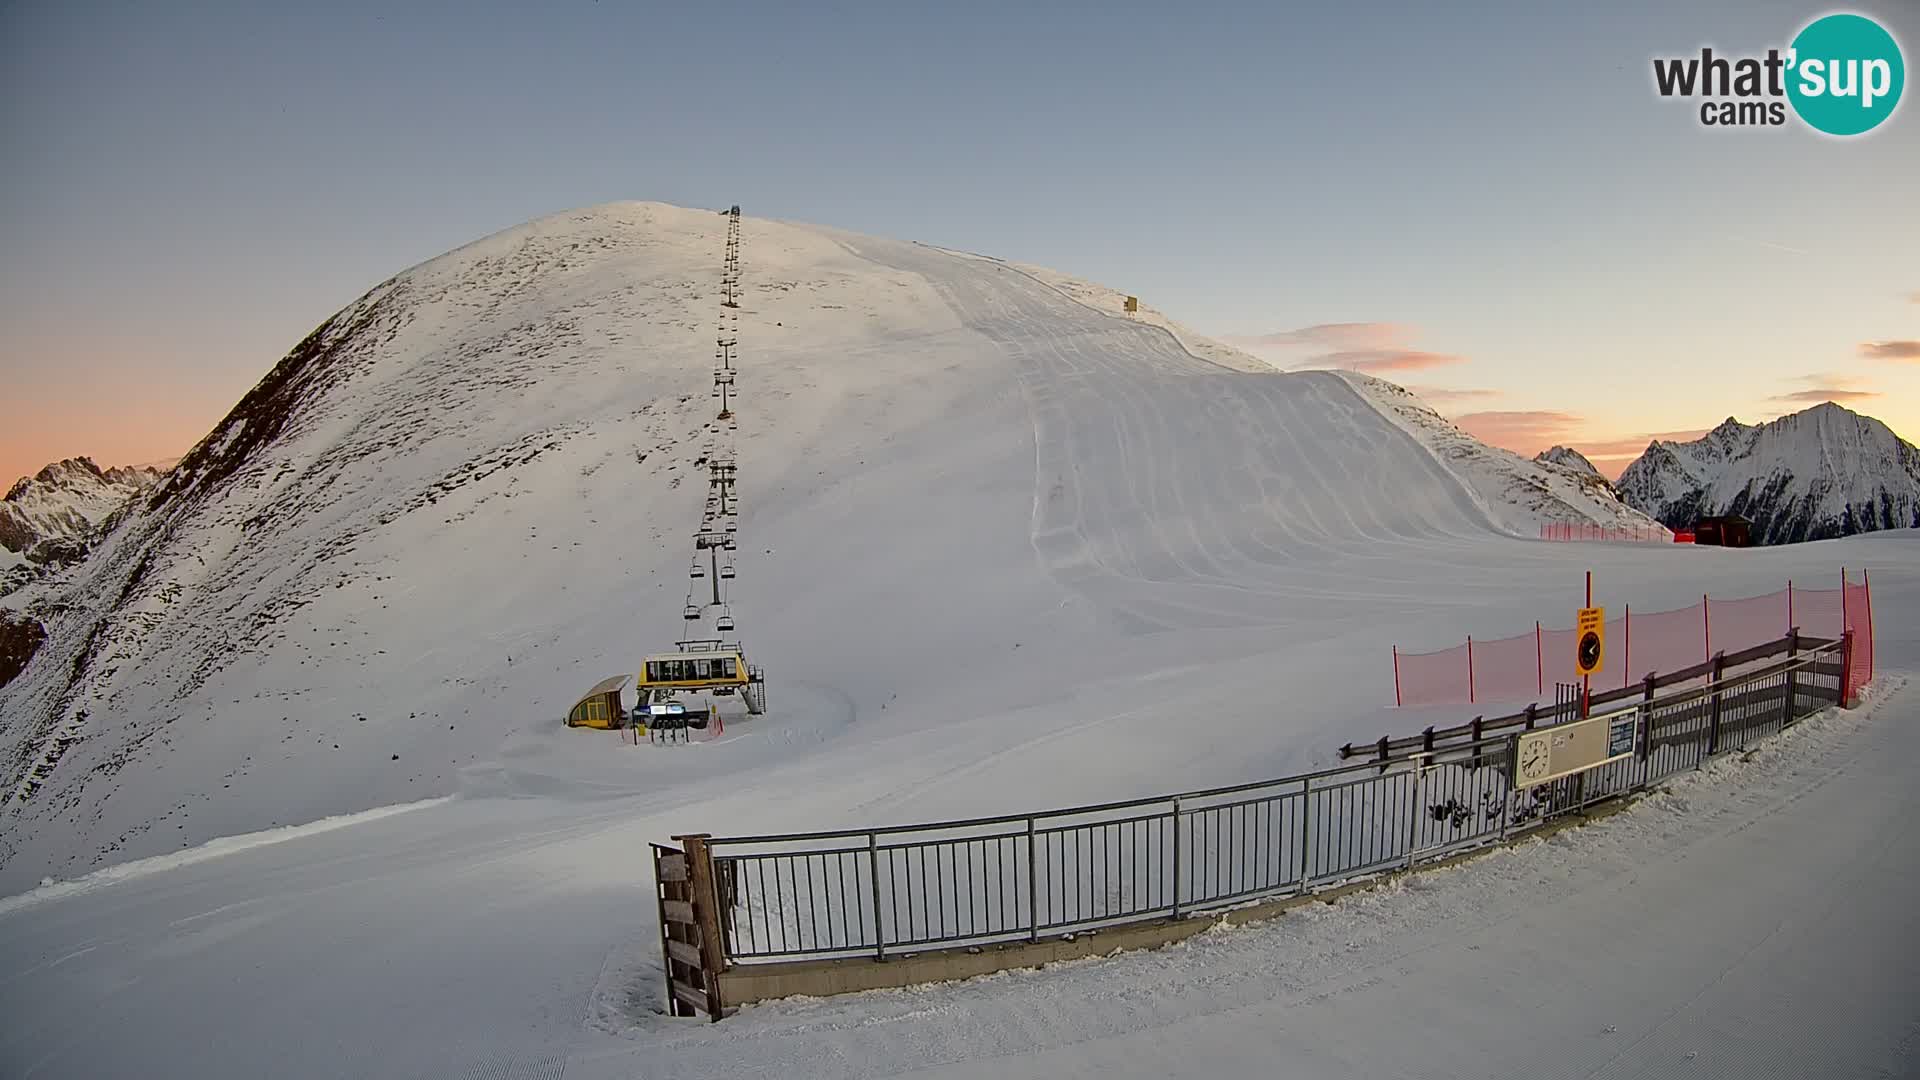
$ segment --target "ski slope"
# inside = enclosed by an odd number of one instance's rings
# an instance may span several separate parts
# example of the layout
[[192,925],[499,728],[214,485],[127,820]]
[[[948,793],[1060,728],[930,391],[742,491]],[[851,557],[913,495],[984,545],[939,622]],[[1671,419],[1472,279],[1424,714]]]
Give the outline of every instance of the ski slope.
[[[976,1076],[1738,1076],[1766,1061],[1794,1076],[1903,1076],[1913,1067],[1915,968],[1912,896],[1920,853],[1906,824],[1918,810],[1905,745],[1920,702],[1910,678],[1920,654],[1920,626],[1902,617],[1883,641],[1890,674],[1866,709],[1825,715],[1603,823],[1262,925],[1207,934],[1181,946],[948,985],[752,1007],[718,1026],[651,1015],[660,988],[641,844],[663,832],[714,818],[714,805],[664,809],[638,796],[584,809],[541,799],[465,798],[201,860],[166,866],[0,909],[0,1070],[24,1076],[162,1075],[419,1077]],[[1896,602],[1920,598],[1920,573],[1885,575]],[[841,792],[814,791],[814,807],[840,802]]]
[[[905,741],[902,757],[946,785],[907,784],[926,811],[995,805],[997,787],[951,783],[957,769],[1045,767],[1062,795],[1092,798],[1279,768],[1341,730],[1343,719],[1313,708],[1274,724],[1274,701],[1376,686],[1381,625],[1458,624],[1457,608],[1425,597],[1431,567],[1474,554],[1500,530],[1461,476],[1334,373],[1285,374],[1199,359],[1165,326],[1120,318],[1024,269],[898,241],[746,218],[739,357],[742,536],[734,615],[779,707],[732,750],[693,770],[632,761],[604,770],[589,736],[555,724],[586,687],[681,637],[689,533],[698,519],[725,218],[657,204],[618,204],[544,219],[477,242],[385,281],[301,344],[71,576],[10,594],[7,606],[45,615],[50,641],[20,678],[0,689],[0,756],[14,800],[0,806],[0,892],[235,835],[465,791],[533,784],[551,792],[649,789],[806,757],[826,777],[845,770],[846,746]],[[1095,771],[1012,750],[1088,724],[1126,751]],[[1210,718],[1204,739],[1167,727],[1167,709]],[[1378,655],[1347,647],[1353,632],[1379,643]],[[1533,509],[1508,530],[1536,535]]]
[[[0,695],[0,726],[13,747],[75,733],[43,791],[0,816],[0,1074],[42,1075],[351,1076],[883,1075],[933,1066],[1048,1071],[1173,1067],[1139,1045],[1157,1013],[1227,1025],[1216,1075],[1271,1057],[1271,1017],[1241,1007],[1333,990],[1344,964],[1258,940],[1215,990],[1164,1000],[1163,956],[923,992],[763,1007],[712,1030],[662,1021],[645,843],[681,832],[829,828],[1037,808],[1268,777],[1327,760],[1338,743],[1463,719],[1456,711],[1394,713],[1388,655],[1569,617],[1590,568],[1600,603],[1658,607],[1673,595],[1740,596],[1872,568],[1884,668],[1897,675],[1920,662],[1920,543],[1911,531],[1753,552],[1532,543],[1531,507],[1487,509],[1494,495],[1339,374],[1266,372],[1101,307],[1101,291],[925,246],[745,218],[740,333],[742,542],[733,605],[754,661],[767,667],[771,713],[690,747],[636,747],[558,723],[578,693],[678,632],[718,296],[723,217],[651,204],[623,204],[535,221],[396,276],[328,325],[267,404],[229,419],[174,473],[177,485],[121,523],[79,577],[35,584],[7,601],[51,612],[48,651]],[[1830,814],[1831,836],[1775,838],[1840,860],[1881,822]],[[1332,1021],[1289,1029],[1335,1064],[1354,1051]],[[1912,715],[1911,696],[1834,730],[1864,740]],[[1677,825],[1621,846],[1655,859],[1684,839]],[[1590,881],[1580,851],[1522,874]],[[1526,915],[1528,889],[1451,905]],[[1723,854],[1714,888],[1738,889],[1742,861]],[[1376,927],[1385,955],[1429,946]],[[1901,811],[1903,794],[1876,788],[1878,811]],[[1678,876],[1644,902],[1677,904]]]

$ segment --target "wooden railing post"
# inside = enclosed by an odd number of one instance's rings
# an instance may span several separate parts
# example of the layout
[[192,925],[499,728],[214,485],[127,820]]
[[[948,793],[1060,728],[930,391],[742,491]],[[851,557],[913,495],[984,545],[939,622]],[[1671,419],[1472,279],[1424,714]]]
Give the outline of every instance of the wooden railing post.
[[706,844],[711,835],[702,833],[673,837],[683,845],[688,871],[688,895],[699,940],[697,944],[706,1010],[710,1019],[716,1022],[726,1015],[720,980],[727,964],[720,925],[719,904],[711,853]]

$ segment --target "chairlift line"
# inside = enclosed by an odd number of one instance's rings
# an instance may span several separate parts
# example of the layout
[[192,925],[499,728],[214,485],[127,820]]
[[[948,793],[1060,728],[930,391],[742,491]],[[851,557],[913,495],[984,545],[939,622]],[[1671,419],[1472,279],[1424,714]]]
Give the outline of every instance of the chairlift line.
[[[682,614],[690,630],[676,643],[679,653],[648,657],[641,676],[642,686],[657,687],[656,695],[695,687],[717,695],[739,694],[754,715],[765,709],[764,676],[760,667],[748,664],[739,644],[720,637],[734,633],[737,626],[727,590],[738,575],[735,559],[739,521],[735,440],[738,424],[735,408],[738,386],[736,360],[741,284],[739,208],[730,209],[722,275],[723,299],[715,350],[712,394],[721,404],[715,419],[704,426],[709,434],[704,446],[702,463],[708,465],[709,489],[694,537],[694,553],[688,568],[690,586]],[[711,617],[712,637],[701,636],[698,625]]]

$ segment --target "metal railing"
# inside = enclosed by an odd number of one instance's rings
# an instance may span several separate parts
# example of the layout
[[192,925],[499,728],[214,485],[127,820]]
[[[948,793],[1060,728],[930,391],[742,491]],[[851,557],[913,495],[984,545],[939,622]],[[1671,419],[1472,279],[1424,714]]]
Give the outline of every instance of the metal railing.
[[[1594,691],[1589,704],[1594,709],[1651,696],[1653,691],[1703,680],[1714,681],[1722,679],[1728,669],[1744,667],[1783,656],[1791,658],[1805,651],[1835,645],[1837,640],[1805,636],[1795,628],[1782,637],[1731,653],[1721,652],[1701,663],[1664,672],[1651,672],[1638,683]],[[1444,729],[1429,728],[1417,735],[1402,737],[1383,737],[1375,743],[1345,744],[1337,751],[1342,759],[1371,755],[1377,760],[1393,759],[1410,750],[1430,751],[1452,743],[1477,741],[1513,730],[1530,730],[1549,716],[1545,707],[1537,703],[1515,712],[1494,718],[1476,717],[1472,721]],[[1772,670],[1771,666],[1754,671]]]
[[725,961],[730,964],[868,954],[878,959],[925,949],[1068,936],[1112,926],[1224,909],[1414,865],[1508,837],[1556,817],[1638,789],[1771,733],[1842,699],[1850,639],[1819,644],[1780,662],[1659,697],[1650,682],[1638,711],[1633,755],[1539,787],[1516,791],[1510,766],[1517,732],[1430,749],[1424,747],[1295,777],[1164,796],[1036,813],[882,828],[708,839]]

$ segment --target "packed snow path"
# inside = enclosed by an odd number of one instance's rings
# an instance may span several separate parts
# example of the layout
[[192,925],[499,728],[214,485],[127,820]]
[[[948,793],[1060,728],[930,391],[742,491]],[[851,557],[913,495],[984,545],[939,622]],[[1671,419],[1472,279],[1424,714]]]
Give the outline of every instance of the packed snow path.
[[1920,809],[1910,745],[1920,691],[1906,686],[1865,712],[1824,714],[1787,734],[1677,781],[1623,815],[1323,907],[1307,907],[1266,924],[1219,930],[1177,947],[962,983],[749,1009],[719,1029],[680,1028],[646,1055],[581,1055],[567,1077],[784,1075],[979,1080],[1193,1076],[1351,1078],[1892,1077],[1920,1071],[1920,836],[1909,826]]
[[[656,1018],[609,1024],[604,996],[619,962],[646,894],[604,856],[629,847],[630,829],[579,835],[531,820],[533,801],[459,801],[155,874],[0,914],[0,1072],[15,1076],[460,1077],[952,1076],[1613,1077],[1702,1075],[1907,1076],[1920,1043],[1920,936],[1920,836],[1908,826],[1920,809],[1909,753],[1920,689],[1907,684],[1861,711],[1827,714],[1600,823],[1258,926],[1215,932],[1178,947],[951,985],[754,1007],[719,1025]],[[633,983],[644,997],[658,976]]]

